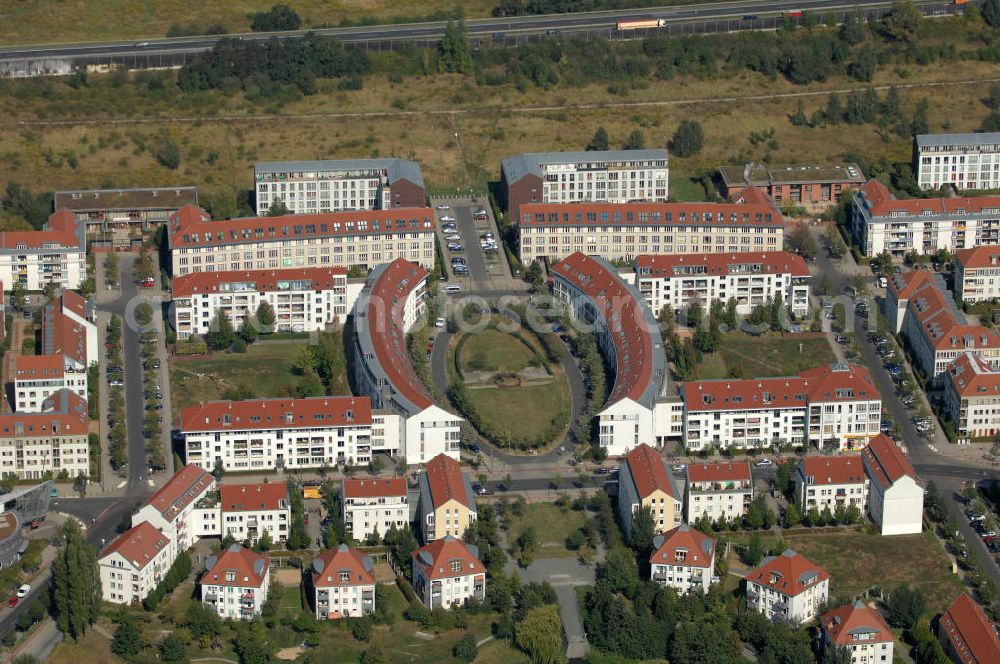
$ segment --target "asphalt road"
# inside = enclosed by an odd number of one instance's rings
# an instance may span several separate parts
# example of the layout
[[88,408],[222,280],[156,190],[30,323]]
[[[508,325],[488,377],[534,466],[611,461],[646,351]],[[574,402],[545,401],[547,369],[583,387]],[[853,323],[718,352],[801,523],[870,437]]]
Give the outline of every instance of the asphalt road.
[[[891,0],[876,0],[856,2],[841,0],[782,0],[776,1],[751,0],[740,2],[703,3],[679,7],[666,7],[598,12],[478,19],[466,21],[470,36],[488,37],[498,33],[543,33],[551,31],[567,32],[607,28],[609,35],[615,32],[617,20],[653,18],[676,22],[737,18],[749,15],[775,14],[800,10],[815,11],[848,10],[891,6]],[[209,50],[223,37],[217,35],[132,41],[12,46],[0,49],[0,60],[19,60],[33,58],[65,58],[122,56],[126,57],[197,52]],[[444,34],[445,22],[434,22],[324,29],[316,30],[318,34],[333,36],[346,43],[360,43],[390,40],[431,40],[440,38]],[[277,33],[253,33],[231,36],[254,41],[300,37],[307,31],[292,31]],[[917,4],[945,4],[940,2],[921,2]]]

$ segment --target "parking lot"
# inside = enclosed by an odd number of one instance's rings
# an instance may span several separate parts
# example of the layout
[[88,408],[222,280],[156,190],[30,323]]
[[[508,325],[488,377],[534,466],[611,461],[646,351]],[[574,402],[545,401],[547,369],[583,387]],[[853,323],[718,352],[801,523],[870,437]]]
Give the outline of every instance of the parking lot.
[[436,227],[448,276],[449,286],[458,286],[459,292],[487,289],[494,279],[509,277],[509,268],[505,258],[498,230],[490,209],[485,200],[470,201],[470,199],[442,199],[434,201],[437,222]]

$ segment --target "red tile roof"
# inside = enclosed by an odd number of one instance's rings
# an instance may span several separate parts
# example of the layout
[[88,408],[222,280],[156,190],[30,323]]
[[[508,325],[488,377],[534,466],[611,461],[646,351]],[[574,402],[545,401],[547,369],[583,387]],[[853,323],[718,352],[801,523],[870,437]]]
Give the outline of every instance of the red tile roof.
[[[478,553],[471,547],[460,540],[455,539],[450,536],[446,536],[430,543],[412,552],[412,556],[423,570],[429,580],[477,575],[485,575],[485,568],[478,558]],[[452,562],[461,562],[461,568],[459,572],[452,571]]]
[[[788,273],[796,277],[806,277],[810,275],[804,259],[799,255],[783,251],[776,252],[718,253],[680,254],[664,255],[640,255],[635,258],[635,268],[640,278],[662,278],[723,275],[732,274],[783,274]],[[742,270],[734,273],[734,266],[759,266],[759,271],[749,272]],[[693,274],[686,272],[677,272],[678,268],[689,269],[694,266],[704,268],[704,272]]]
[[27,438],[58,435],[63,436],[87,435],[89,431],[89,418],[86,401],[68,389],[63,389],[46,399],[44,406],[45,412],[35,413],[20,413],[0,414],[0,435],[7,437],[19,436]]
[[980,325],[971,325],[960,323],[956,316],[954,303],[949,295],[942,291],[941,284],[931,275],[922,271],[915,271],[904,275],[896,275],[890,286],[898,300],[907,299],[907,315],[914,316],[919,323],[923,334],[927,339],[930,345],[938,351],[967,349],[972,350],[1000,348],[1000,336],[990,329]]
[[636,487],[640,500],[648,497],[655,491],[660,490],[673,497],[679,499],[676,493],[662,457],[647,444],[641,444],[628,452],[625,458],[625,472],[629,473]]
[[870,372],[865,367],[854,365],[833,364],[818,367],[800,372],[799,376],[807,381],[809,400],[813,403],[818,402],[835,401],[839,402],[880,400],[880,396]]
[[[684,226],[694,224],[702,227],[711,226],[763,226],[782,227],[783,219],[779,211],[766,203],[748,204],[697,202],[659,203],[651,202],[620,203],[578,202],[574,203],[528,203],[520,205],[518,223],[522,226],[640,226]],[[537,214],[542,216],[543,220],[539,221]]]
[[63,290],[61,297],[61,308],[65,311],[71,311],[80,318],[86,320],[87,318],[87,300],[75,292],[68,290]]
[[271,482],[267,483],[229,484],[219,485],[222,512],[261,511],[272,511],[284,509],[288,509],[290,504],[287,486],[284,482]]
[[[675,528],[654,539],[654,547],[659,537],[663,537],[663,542],[656,547],[649,560],[651,565],[656,564],[682,565],[690,567],[698,567],[706,569],[712,569],[716,541],[685,523]],[[683,559],[678,558],[678,551],[683,551]]]
[[[249,549],[244,548],[238,544],[234,544],[219,556],[201,578],[201,585],[218,585],[227,587],[244,588],[261,588],[268,574],[269,562],[267,557],[260,555]],[[232,573],[236,576],[232,581],[227,580],[227,573]],[[211,564],[213,555],[205,562]]]
[[450,500],[455,500],[471,509],[475,509],[475,505],[470,502],[459,462],[441,453],[430,460],[425,466],[425,477],[429,487],[434,508],[438,508]]
[[88,366],[86,335],[86,328],[59,310],[53,305],[48,305],[45,309],[42,327],[42,347],[44,352],[48,354],[61,354],[84,366]]
[[653,368],[654,353],[657,348],[662,353],[661,342],[658,331],[647,329],[644,304],[612,268],[580,252],[576,252],[551,267],[552,274],[584,293],[604,316],[613,331],[611,337],[615,347],[615,381],[605,405],[613,404],[625,398],[642,403],[644,395],[654,381]]
[[912,466],[901,450],[892,439],[884,434],[879,434],[869,441],[868,445],[862,450],[862,458],[871,478],[879,483],[883,488],[887,488],[904,476],[909,476],[916,480],[916,475]]
[[161,513],[166,520],[172,520],[176,515],[207,490],[216,483],[213,476],[196,465],[189,464],[174,475],[151,498],[146,501],[146,505],[151,505]]
[[745,579],[772,589],[784,595],[791,597],[797,596],[806,590],[830,578],[828,572],[792,550],[788,549],[778,556],[766,558],[760,566],[749,573]]
[[[368,585],[374,585],[376,581],[373,570],[372,558],[342,543],[338,548],[322,551],[313,563],[313,583],[315,587],[322,588]],[[347,581],[341,580],[341,572],[347,572],[349,576]]]
[[947,215],[978,214],[990,209],[1000,208],[1000,196],[937,198],[929,198],[902,200],[895,199],[883,183],[871,179],[859,189],[865,198],[872,216],[913,215]]
[[733,191],[730,196],[731,201],[735,204],[750,205],[764,205],[769,207],[776,208],[776,205],[773,200],[763,189],[753,186],[747,186]]
[[952,603],[941,617],[939,631],[943,631],[951,643],[962,664],[995,664],[1000,661],[1000,639],[995,626],[986,615],[982,608],[964,593]]
[[687,479],[691,482],[745,481],[751,481],[751,472],[749,462],[735,462],[707,464],[701,463],[687,465]]
[[345,498],[363,498],[397,496],[406,496],[407,492],[406,482],[403,477],[396,478],[352,479],[344,479],[343,484],[343,493]]
[[17,355],[15,362],[16,380],[62,379],[64,373],[65,361],[63,355]]
[[42,230],[24,231],[0,231],[0,248],[12,250],[22,245],[29,249],[40,249],[48,245],[58,248],[73,248],[83,252],[85,248],[81,242],[81,238],[78,234],[78,223],[74,214],[63,208],[50,215]]
[[814,477],[813,485],[826,485],[859,484],[864,483],[865,476],[860,455],[842,455],[840,456],[810,456],[803,458],[800,464],[800,472],[804,478]]
[[967,352],[962,354],[946,368],[946,373],[952,388],[956,391],[960,398],[969,398],[995,396],[1000,395],[1000,372],[995,371],[990,364],[977,354],[971,352]]
[[363,426],[371,423],[371,406],[368,397],[315,397],[302,399],[286,398],[258,399],[239,401],[217,401],[184,408],[181,412],[181,428],[184,433],[223,430],[269,430],[293,428],[323,428],[345,426]]
[[270,292],[291,290],[286,282],[308,282],[302,287],[297,287],[296,290],[331,290],[345,285],[347,269],[338,267],[308,268],[272,270],[199,272],[177,277],[172,280],[171,287],[173,297],[186,297],[198,294],[225,292],[232,293],[228,286],[234,283],[251,283],[255,286],[250,290],[258,292]]
[[961,266],[966,269],[973,269],[1000,266],[1000,246],[994,245],[983,245],[977,247],[959,250],[955,253],[956,261]]
[[116,552],[132,563],[136,568],[141,570],[154,559],[156,555],[169,544],[170,538],[158,530],[148,521],[143,521],[125,532],[113,541],[101,554],[101,559]]
[[433,401],[414,369],[406,346],[403,316],[406,299],[430,274],[426,269],[403,259],[397,259],[387,265],[371,286],[364,319],[359,323],[366,326],[374,348],[377,362],[390,381],[392,388],[417,408],[422,410],[433,405]]
[[397,208],[389,210],[365,210],[233,219],[222,221],[211,221],[202,209],[192,206],[186,206],[172,215],[167,224],[170,248],[191,247],[249,243],[280,242],[292,239],[323,238],[340,236],[349,237],[361,235],[422,231],[433,232],[434,211],[428,208]]
[[820,623],[829,640],[837,646],[849,646],[858,644],[854,639],[855,634],[874,634],[874,636],[865,639],[865,643],[873,643],[894,642],[894,636],[880,612],[860,602],[839,607],[820,615]]

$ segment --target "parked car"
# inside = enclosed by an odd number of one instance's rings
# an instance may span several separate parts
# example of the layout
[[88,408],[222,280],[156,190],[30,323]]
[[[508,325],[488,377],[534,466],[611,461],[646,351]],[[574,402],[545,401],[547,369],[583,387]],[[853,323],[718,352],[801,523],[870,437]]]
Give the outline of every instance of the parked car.
[[445,210],[450,209],[450,205],[446,203],[442,203],[438,205],[437,204],[437,209],[440,210]]
[[755,466],[761,468],[769,468],[774,466],[774,462],[768,458],[764,458],[759,460],[755,463]]
[[682,464],[676,464],[671,468],[676,472],[683,472],[686,468],[686,464],[680,463]]
[[848,344],[850,340],[847,336],[844,336],[840,335],[835,338],[835,341],[839,344]]
[[444,327],[445,325],[445,319],[441,317],[438,317],[435,322],[435,326],[439,328]]
[[19,601],[18,597],[14,596],[13,596],[8,599],[7,606],[10,607],[15,607],[19,602]]
[[25,597],[29,594],[31,590],[31,586],[28,584],[24,584],[20,586],[17,592],[17,598],[20,599]]
[[448,215],[443,215],[445,216],[440,217],[440,220],[446,222],[455,222],[455,218]]
[[483,486],[479,486],[476,490],[476,494],[480,496],[488,496],[493,494],[493,491],[487,487]]

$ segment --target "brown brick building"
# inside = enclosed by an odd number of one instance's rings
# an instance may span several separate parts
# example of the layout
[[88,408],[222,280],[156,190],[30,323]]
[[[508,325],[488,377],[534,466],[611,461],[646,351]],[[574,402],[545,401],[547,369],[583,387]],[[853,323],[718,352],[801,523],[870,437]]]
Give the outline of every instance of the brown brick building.
[[734,192],[750,185],[763,190],[780,206],[786,203],[801,205],[811,212],[821,210],[834,203],[845,190],[859,188],[865,181],[864,175],[855,163],[816,166],[808,165],[784,165],[748,164],[744,166],[725,166],[720,169],[724,197],[729,198]]

